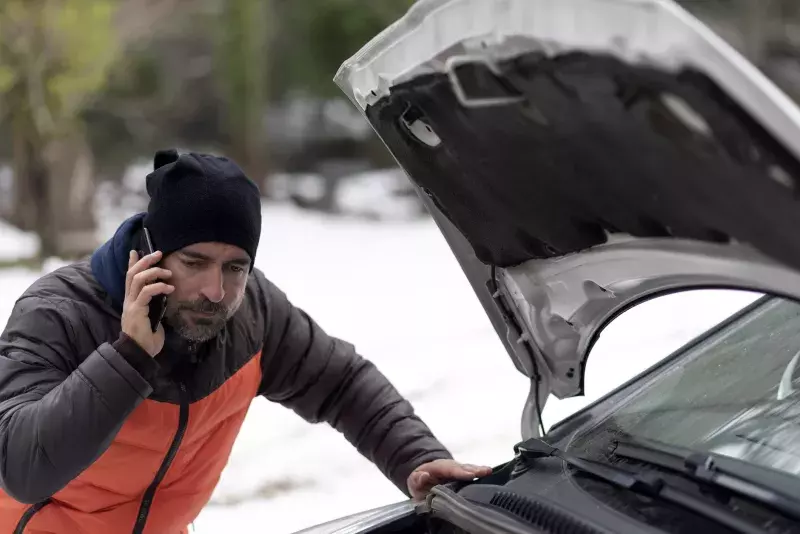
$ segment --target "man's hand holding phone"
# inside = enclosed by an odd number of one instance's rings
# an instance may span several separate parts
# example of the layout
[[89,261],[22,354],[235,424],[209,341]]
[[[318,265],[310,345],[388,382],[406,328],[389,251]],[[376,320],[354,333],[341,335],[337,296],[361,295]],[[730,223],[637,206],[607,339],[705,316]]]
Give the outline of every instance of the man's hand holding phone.
[[164,282],[171,277],[172,273],[168,270],[155,266],[161,259],[162,254],[159,250],[140,259],[137,251],[131,251],[126,278],[126,292],[121,321],[121,331],[134,340],[152,357],[158,355],[163,348],[165,337],[163,326],[159,323],[156,332],[153,331],[149,314],[149,305],[152,299],[160,295],[167,295],[173,292],[175,287]]

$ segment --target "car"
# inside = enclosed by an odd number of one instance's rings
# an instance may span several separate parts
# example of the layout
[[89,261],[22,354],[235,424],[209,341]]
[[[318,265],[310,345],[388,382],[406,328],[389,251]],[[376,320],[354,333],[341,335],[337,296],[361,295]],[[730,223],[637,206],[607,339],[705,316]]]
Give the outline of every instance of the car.
[[[730,46],[674,2],[666,0],[421,0],[342,65],[334,80],[376,132],[418,192],[459,263],[516,368],[530,380],[530,395],[521,410],[521,436],[491,475],[466,482],[438,485],[421,501],[401,501],[304,530],[303,534],[556,533],[800,532],[800,236],[800,108]],[[549,401],[582,398],[591,386],[587,370],[617,323],[626,325],[620,335],[640,344],[625,360],[603,370],[621,384],[546,429],[542,416]],[[695,292],[708,306],[684,303],[668,315],[651,315],[626,324],[624,318],[658,300]],[[684,320],[689,327],[673,351],[659,334]],[[746,296],[713,311],[718,291]]]

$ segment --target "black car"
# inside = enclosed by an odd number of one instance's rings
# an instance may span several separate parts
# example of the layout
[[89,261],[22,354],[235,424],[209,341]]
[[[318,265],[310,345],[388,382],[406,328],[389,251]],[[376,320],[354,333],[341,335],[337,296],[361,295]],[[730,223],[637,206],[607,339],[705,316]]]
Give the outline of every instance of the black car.
[[[800,110],[759,71],[679,6],[667,0],[421,0],[344,64],[335,80],[362,113],[411,180],[439,226],[518,370],[531,380],[531,393],[523,409],[520,441],[509,444],[509,459],[486,478],[436,487],[424,502],[401,502],[305,530],[305,534],[522,533],[800,532]],[[544,431],[542,412],[549,398],[578,398],[586,392],[587,363],[609,327],[643,302],[676,293],[712,289],[747,292],[749,300],[615,390]],[[655,330],[673,318],[664,317],[641,326]]]

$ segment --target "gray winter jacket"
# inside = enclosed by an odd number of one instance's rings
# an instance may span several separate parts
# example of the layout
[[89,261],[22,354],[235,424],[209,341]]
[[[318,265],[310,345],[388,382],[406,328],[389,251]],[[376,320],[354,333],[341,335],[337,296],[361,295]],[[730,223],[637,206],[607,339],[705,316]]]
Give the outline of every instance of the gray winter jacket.
[[292,409],[309,422],[328,422],[404,492],[409,473],[424,462],[451,456],[375,365],[359,356],[352,345],[328,335],[307,315],[296,307],[256,268],[250,276],[243,305],[218,337],[193,351],[171,342],[154,360],[120,332],[120,313],[128,251],[141,219],[134,216],[120,227],[115,236],[95,253],[91,260],[62,268],[38,280],[19,298],[0,340],[0,488],[0,532],[12,532],[26,524],[35,531],[80,533],[121,532],[179,533],[192,521],[209,499],[252,399],[259,395]]

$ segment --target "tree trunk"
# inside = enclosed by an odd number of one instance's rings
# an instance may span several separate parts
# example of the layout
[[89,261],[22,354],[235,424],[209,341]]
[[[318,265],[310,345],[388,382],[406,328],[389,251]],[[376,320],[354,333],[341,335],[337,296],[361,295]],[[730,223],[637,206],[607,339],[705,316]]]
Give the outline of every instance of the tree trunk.
[[14,173],[15,189],[19,203],[16,207],[16,215],[14,224],[24,230],[35,232],[40,239],[39,256],[42,259],[56,255],[57,249],[56,229],[50,208],[52,204],[51,179],[47,166],[41,157],[43,152],[40,146],[30,137],[25,136],[15,142],[15,150]]
[[95,233],[96,227],[94,212],[95,183],[92,154],[85,138],[78,130],[67,136],[61,137],[49,143],[46,152],[47,165],[49,169],[51,199],[50,211],[56,230],[56,241],[55,254],[62,258],[73,259],[89,254],[95,249],[98,243]]
[[269,2],[262,0],[229,0],[224,3],[222,16],[219,22],[220,33],[217,52],[217,77],[224,88],[226,121],[229,143],[228,149],[230,156],[236,160],[251,179],[260,185],[264,194],[267,190],[265,181],[268,172],[267,157],[264,141],[265,133],[262,118],[266,108],[267,92],[266,78],[269,35]]
[[25,126],[24,117],[18,117],[13,130],[14,142],[14,209],[9,220],[15,226],[25,231],[34,231],[40,239],[39,259],[52,257],[73,258],[90,253],[97,245],[93,206],[95,187],[93,176],[91,154],[82,136],[77,134],[45,142],[34,135]]
[[23,231],[32,232],[36,230],[36,199],[34,193],[33,182],[29,178],[30,158],[29,154],[30,150],[29,146],[30,142],[24,117],[12,116],[12,167],[13,171],[12,186],[12,192],[13,198],[11,210],[8,214],[8,221],[14,226]]
[[41,143],[25,113],[18,113],[12,118],[14,189],[15,200],[10,222],[23,231],[34,231],[40,239],[39,256],[43,258],[53,255],[56,251],[55,227],[52,220],[50,207],[52,200],[48,168],[42,157],[43,153]]

